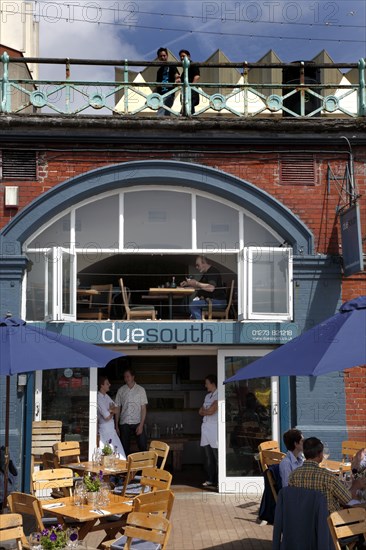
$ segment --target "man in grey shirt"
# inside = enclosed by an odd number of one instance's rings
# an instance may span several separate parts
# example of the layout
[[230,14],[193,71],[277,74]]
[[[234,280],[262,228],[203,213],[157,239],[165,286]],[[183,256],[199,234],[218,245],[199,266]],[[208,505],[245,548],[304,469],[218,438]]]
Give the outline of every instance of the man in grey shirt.
[[117,407],[117,411],[115,416],[116,430],[120,438],[127,457],[130,453],[130,444],[131,438],[135,437],[140,451],[147,451],[147,439],[144,427],[146,416],[146,407],[148,402],[145,390],[142,386],[138,385],[135,381],[135,374],[134,370],[129,368],[124,371],[124,379],[125,385],[121,386],[118,391],[115,399],[115,403]]

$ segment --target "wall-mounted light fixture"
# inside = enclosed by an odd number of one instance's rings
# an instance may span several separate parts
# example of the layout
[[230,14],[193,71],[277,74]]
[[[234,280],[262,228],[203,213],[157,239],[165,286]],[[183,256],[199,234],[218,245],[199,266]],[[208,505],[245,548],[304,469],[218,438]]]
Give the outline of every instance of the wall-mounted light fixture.
[[5,207],[10,208],[18,208],[19,202],[19,187],[17,186],[5,186]]

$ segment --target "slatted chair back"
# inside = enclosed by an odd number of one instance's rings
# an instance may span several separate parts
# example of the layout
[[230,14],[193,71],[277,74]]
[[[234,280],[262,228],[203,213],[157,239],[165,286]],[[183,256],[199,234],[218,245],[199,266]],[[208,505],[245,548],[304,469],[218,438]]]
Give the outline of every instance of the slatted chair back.
[[169,452],[170,448],[170,446],[166,443],[161,441],[153,440],[152,442],[151,440],[149,447],[149,451],[152,451],[156,453],[158,457],[158,463],[157,463],[159,468],[164,469]]
[[55,496],[71,496],[73,484],[73,473],[71,469],[62,467],[64,468],[58,468],[47,470],[35,471],[32,475],[32,488],[33,494],[37,496],[40,500],[49,498],[51,494]]
[[328,518],[328,523],[334,545],[336,550],[344,549],[346,543],[348,549],[351,550],[359,543],[358,536],[362,534],[366,542],[366,509],[355,507],[333,512]]
[[77,441],[65,441],[56,443],[53,447],[54,454],[56,458],[57,467],[61,467],[61,466],[66,464],[80,462],[80,443]]
[[0,539],[1,543],[8,541],[15,540],[18,550],[22,550],[22,547],[28,547],[28,543],[23,530],[23,523],[21,514],[15,513],[8,514],[4,514],[0,515]]
[[266,468],[266,466],[263,461],[262,451],[269,450],[277,451],[280,452],[280,448],[278,442],[274,440],[270,440],[268,441],[264,441],[258,445],[259,459],[260,468],[263,473]]
[[148,514],[141,512],[132,512],[128,515],[124,532],[124,533],[127,538],[127,541],[124,547],[125,550],[133,549],[133,539],[138,539],[160,545],[159,550],[166,550],[171,530],[170,520],[160,515]]
[[62,421],[54,420],[47,420],[43,421],[32,421],[32,434],[31,457],[31,473],[33,472],[34,466],[42,464],[42,455],[46,452],[52,452],[53,445],[61,440],[62,432]]
[[267,469],[268,467],[269,466],[275,464],[279,464],[286,455],[280,451],[266,450],[259,452],[260,457],[259,457],[262,468],[263,466],[263,471]]
[[141,471],[145,468],[152,467],[156,467],[157,461],[157,454],[153,451],[145,451],[141,452],[131,453],[127,458],[127,472],[124,480],[124,484],[121,493],[123,495],[125,495],[129,484],[137,472]]
[[366,442],[354,441],[348,440],[350,441],[343,441],[342,444],[342,460],[345,461],[351,461],[354,456],[358,451],[363,449],[366,448]]
[[134,498],[133,510],[137,512],[152,513],[159,513],[164,515],[169,520],[171,515],[175,497],[174,493],[170,490],[159,490],[154,492],[143,493]]
[[153,491],[166,490],[170,489],[171,484],[172,480],[172,474],[166,470],[155,467],[144,468],[141,475],[140,484],[143,488],[142,492],[149,491]]
[[33,495],[28,494],[20,492],[12,492],[7,498],[8,505],[11,512],[21,514],[23,518],[25,514],[26,515],[34,517],[38,531],[43,531],[45,528],[42,518],[43,513],[40,501]]

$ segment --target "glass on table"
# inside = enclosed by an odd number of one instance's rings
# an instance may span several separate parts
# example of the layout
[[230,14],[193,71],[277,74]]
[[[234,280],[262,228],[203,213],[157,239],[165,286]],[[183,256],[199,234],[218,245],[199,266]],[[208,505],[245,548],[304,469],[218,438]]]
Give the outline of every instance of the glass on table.
[[41,539],[41,533],[39,532],[32,532],[28,537],[29,547],[30,545],[31,550],[42,550]]
[[66,533],[67,540],[66,545],[67,548],[76,548],[78,545],[78,528],[76,527],[69,527],[71,528],[67,528]]
[[83,506],[85,501],[86,495],[86,487],[85,487],[82,479],[75,481],[74,492],[74,504],[77,506]]
[[328,459],[330,455],[330,451],[329,446],[327,442],[324,442],[323,445],[323,454],[324,460],[328,460]]

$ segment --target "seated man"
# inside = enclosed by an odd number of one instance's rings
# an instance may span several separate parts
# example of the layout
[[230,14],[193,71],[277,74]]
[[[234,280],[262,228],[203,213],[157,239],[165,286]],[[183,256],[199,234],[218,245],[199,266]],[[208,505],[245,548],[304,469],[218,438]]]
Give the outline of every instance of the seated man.
[[300,430],[295,429],[291,429],[284,433],[283,438],[284,443],[288,451],[286,455],[280,463],[279,465],[279,469],[282,485],[283,488],[288,485],[288,478],[292,471],[303,465],[304,460],[302,455],[304,438]]
[[303,440],[303,451],[306,459],[303,465],[290,474],[288,482],[289,486],[320,491],[327,498],[328,509],[329,513],[339,510],[347,505],[352,499],[356,499],[358,490],[362,489],[366,484],[366,479],[362,479],[353,480],[350,490],[347,489],[335,474],[319,466],[323,459],[323,444],[316,436]]
[[180,286],[185,287],[192,287],[196,289],[196,294],[190,305],[190,309],[191,319],[202,319],[202,308],[207,308],[207,298],[212,298],[212,309],[225,309],[227,303],[225,289],[224,289],[220,273],[216,268],[211,265],[205,256],[198,256],[196,259],[196,268],[203,275],[199,281],[188,277],[186,281],[181,282]]

